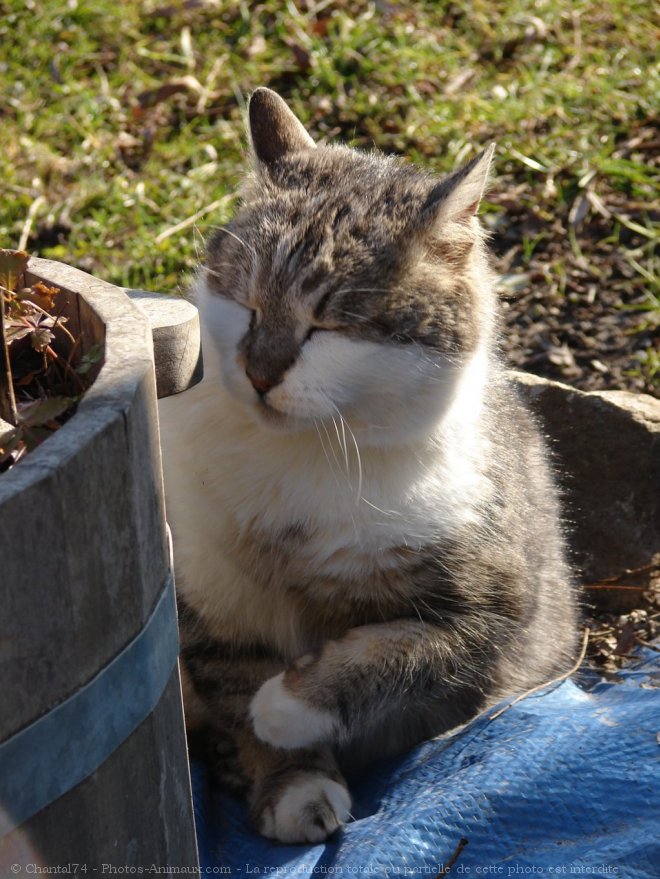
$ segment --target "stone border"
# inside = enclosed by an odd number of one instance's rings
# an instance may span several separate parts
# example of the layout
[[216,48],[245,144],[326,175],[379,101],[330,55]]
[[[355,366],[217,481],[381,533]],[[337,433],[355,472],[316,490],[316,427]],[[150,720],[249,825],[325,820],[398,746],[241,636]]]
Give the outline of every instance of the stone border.
[[611,589],[603,589],[586,596],[603,607],[622,612],[638,605],[643,591],[654,586],[660,578],[660,400],[650,396],[622,391],[586,392],[526,373],[518,372],[512,374],[520,392],[537,414],[550,441],[559,483],[563,490],[574,561],[583,583],[591,585],[612,583]]

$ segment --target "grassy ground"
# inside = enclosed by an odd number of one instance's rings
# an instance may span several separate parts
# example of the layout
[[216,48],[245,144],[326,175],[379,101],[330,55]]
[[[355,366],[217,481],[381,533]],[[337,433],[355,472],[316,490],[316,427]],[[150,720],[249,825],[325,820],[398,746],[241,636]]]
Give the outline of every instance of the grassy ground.
[[106,0],[0,0],[0,181],[0,246],[24,245],[33,253],[69,262],[119,284],[168,291],[181,289],[201,250],[204,233],[229,217],[244,148],[242,116],[246,97],[257,84],[269,85],[285,96],[316,138],[397,152],[442,173],[492,140],[498,141],[497,178],[484,210],[503,279],[507,349],[513,362],[584,387],[629,387],[651,392],[660,378],[658,347],[660,296],[655,248],[660,231],[657,30],[649,0],[527,0],[394,3],[192,0],[121,2]]

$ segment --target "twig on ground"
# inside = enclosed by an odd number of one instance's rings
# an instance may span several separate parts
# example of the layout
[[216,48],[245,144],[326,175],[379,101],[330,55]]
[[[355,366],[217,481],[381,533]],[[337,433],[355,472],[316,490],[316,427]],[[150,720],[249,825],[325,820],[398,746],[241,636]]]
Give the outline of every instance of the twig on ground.
[[17,248],[20,251],[24,251],[26,248],[34,219],[41,206],[45,203],[45,199],[43,195],[39,195],[31,204],[23,227]]
[[566,71],[570,71],[577,67],[582,61],[582,35],[580,17],[581,13],[575,10],[571,14],[573,30],[573,45],[572,56],[565,68]]
[[0,356],[2,360],[0,367],[1,371],[0,390],[0,417],[16,426],[18,422],[18,414],[14,392],[11,365],[9,354],[8,343],[5,330],[4,313],[5,304],[4,293],[4,288],[0,287]]
[[[660,565],[656,562],[638,568],[625,570],[622,573],[612,577],[602,579],[599,583],[591,584],[584,584],[583,589],[592,591],[595,590],[608,590],[635,591],[642,592],[648,590],[649,586],[647,580],[649,580],[653,574],[660,574]],[[640,585],[631,584],[625,581],[638,578],[638,576],[642,576],[645,582]]]
[[[61,321],[62,312],[55,317],[55,321],[52,328],[53,332],[57,328],[64,332],[73,345],[76,341],[72,334],[64,325]],[[35,309],[47,317],[52,318],[53,316],[51,313],[44,309],[32,300],[30,299],[25,300]]]
[[49,357],[59,365],[62,365],[65,374],[75,381],[78,387],[81,392],[85,390],[85,385],[81,378],[75,370],[70,364],[68,360],[61,357],[50,345],[46,347],[45,352]]
[[627,591],[643,592],[647,590],[648,586],[637,586],[602,583],[600,584],[587,585],[582,588],[589,591],[598,590]]
[[460,856],[461,853],[468,844],[468,839],[462,836],[454,851],[450,857],[440,870],[435,878],[436,879],[441,879],[447,875]]
[[585,628],[580,652],[573,666],[567,671],[561,675],[549,681],[540,684],[526,691],[518,696],[494,713],[489,716],[489,720],[493,720],[497,718],[514,705],[531,695],[555,684],[565,680],[578,670],[586,654],[587,647],[589,636],[589,629]]
[[193,225],[200,219],[209,213],[218,209],[229,199],[228,195],[214,201],[179,223],[164,230],[154,239],[156,244],[160,243],[175,234]]

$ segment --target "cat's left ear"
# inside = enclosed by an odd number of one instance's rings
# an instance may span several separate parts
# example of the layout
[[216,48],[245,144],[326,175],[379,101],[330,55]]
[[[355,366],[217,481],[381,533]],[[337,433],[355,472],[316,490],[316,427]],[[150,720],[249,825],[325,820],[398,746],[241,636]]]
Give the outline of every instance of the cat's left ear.
[[302,124],[280,96],[268,88],[261,87],[255,90],[250,99],[248,111],[250,136],[254,152],[258,160],[267,165],[271,165],[287,154],[316,147],[315,143]]
[[467,223],[476,213],[488,182],[490,168],[496,145],[492,144],[463,167],[452,173],[434,186],[424,204],[423,212],[428,221]]

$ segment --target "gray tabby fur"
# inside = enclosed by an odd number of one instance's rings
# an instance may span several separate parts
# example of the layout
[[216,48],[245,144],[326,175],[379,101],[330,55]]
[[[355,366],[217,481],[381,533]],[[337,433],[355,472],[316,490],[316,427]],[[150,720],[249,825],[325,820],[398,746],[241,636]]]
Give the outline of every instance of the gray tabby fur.
[[[287,842],[319,841],[348,818],[350,803],[341,771],[392,754],[464,723],[492,703],[550,679],[571,666],[576,645],[576,599],[565,556],[558,501],[545,446],[534,420],[511,386],[496,350],[497,303],[476,210],[487,176],[492,148],[442,181],[383,155],[335,147],[315,147],[299,121],[273,91],[257,89],[248,108],[254,167],[243,186],[241,206],[228,226],[212,238],[198,287],[210,366],[203,384],[162,407],[162,426],[168,509],[175,540],[186,706],[190,734],[229,785],[245,790],[255,822],[263,834]],[[385,400],[377,418],[366,415],[375,394]],[[336,401],[359,399],[363,380],[372,389],[360,406]],[[323,415],[323,398],[333,396],[332,414]],[[351,356],[359,366],[341,373]]]

